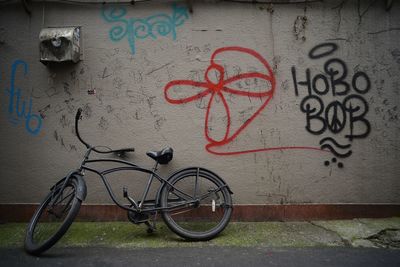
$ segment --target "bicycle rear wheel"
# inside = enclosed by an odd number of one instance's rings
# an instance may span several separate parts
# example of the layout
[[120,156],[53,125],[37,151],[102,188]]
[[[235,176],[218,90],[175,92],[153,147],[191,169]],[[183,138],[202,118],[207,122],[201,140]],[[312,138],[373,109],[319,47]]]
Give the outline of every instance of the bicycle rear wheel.
[[70,226],[78,213],[81,205],[81,200],[77,198],[78,181],[72,177],[68,182],[65,188],[62,191],[62,183],[54,187],[35,212],[28,226],[25,238],[24,248],[29,254],[38,255],[50,248],[63,236]]
[[230,192],[227,186],[223,180],[211,172],[204,169],[196,168],[190,168],[181,171],[171,177],[168,181],[171,185],[165,185],[161,193],[160,198],[161,205],[167,209],[162,212],[163,219],[168,227],[174,232],[185,239],[201,241],[210,240],[219,234],[228,225],[232,211],[232,201]]

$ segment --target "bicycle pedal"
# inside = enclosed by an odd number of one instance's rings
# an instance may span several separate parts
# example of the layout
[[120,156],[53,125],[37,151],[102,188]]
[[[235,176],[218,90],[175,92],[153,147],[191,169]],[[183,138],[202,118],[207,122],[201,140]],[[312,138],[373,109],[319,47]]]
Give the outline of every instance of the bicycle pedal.
[[136,224],[145,223],[149,221],[149,215],[145,213],[141,213],[132,211],[128,211],[128,218],[132,223]]

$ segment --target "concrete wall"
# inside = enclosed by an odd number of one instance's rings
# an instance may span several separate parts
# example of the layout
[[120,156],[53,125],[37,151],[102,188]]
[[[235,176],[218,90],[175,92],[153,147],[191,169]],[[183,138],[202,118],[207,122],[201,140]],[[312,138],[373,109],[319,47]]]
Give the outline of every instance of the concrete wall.
[[[83,107],[82,135],[92,144],[120,147],[134,146],[137,150],[129,159],[149,167],[154,163],[144,154],[148,150],[172,146],[175,152],[173,161],[159,170],[166,175],[174,170],[190,165],[204,166],[220,174],[229,184],[234,192],[235,203],[250,204],[273,203],[400,203],[400,125],[399,121],[400,51],[400,5],[396,2],[390,10],[385,10],[385,1],[354,1],[348,0],[290,4],[248,4],[228,2],[194,2],[193,13],[189,13],[184,2],[154,1],[129,5],[119,5],[113,10],[96,4],[80,5],[33,2],[31,17],[25,12],[20,3],[0,5],[0,130],[1,138],[0,203],[34,203],[40,201],[50,185],[80,163],[84,150],[74,134],[73,118],[78,107]],[[47,67],[39,62],[38,37],[41,28],[53,26],[82,26],[84,60],[77,64]],[[113,188],[120,197],[125,184],[136,197],[144,182],[143,176],[111,176]],[[88,174],[88,203],[110,203],[109,198],[100,180]],[[127,23],[114,21],[121,18]]]

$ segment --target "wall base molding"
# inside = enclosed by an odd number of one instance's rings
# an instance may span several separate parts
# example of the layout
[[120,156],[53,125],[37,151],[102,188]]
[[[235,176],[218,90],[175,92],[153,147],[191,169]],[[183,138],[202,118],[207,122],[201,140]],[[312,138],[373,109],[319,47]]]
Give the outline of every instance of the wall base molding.
[[[400,216],[400,204],[282,204],[273,204],[269,205],[234,205],[232,221],[295,221],[318,220],[353,219],[356,218],[380,218]],[[84,221],[127,221],[127,215],[125,211],[114,205],[110,204],[82,204],[77,220]],[[36,204],[0,204],[0,222],[28,222],[37,206]]]

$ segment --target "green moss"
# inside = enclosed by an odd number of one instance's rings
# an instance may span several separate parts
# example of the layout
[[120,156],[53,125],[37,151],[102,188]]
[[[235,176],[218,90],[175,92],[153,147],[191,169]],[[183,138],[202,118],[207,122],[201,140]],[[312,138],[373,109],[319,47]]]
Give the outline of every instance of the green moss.
[[7,224],[0,224],[0,247],[21,247],[23,244],[23,242],[27,225],[28,224],[16,223],[9,223]]
[[[287,234],[288,229],[286,225],[281,223],[230,223],[223,233],[219,236],[210,241],[204,242],[189,242],[180,238],[173,233],[163,224],[159,223],[156,231],[152,234],[147,234],[145,226],[139,226],[126,222],[104,222],[100,223],[80,222],[75,222],[56,246],[78,247],[93,246],[132,247],[138,248],[145,247],[157,248],[162,247],[197,247],[210,245],[221,246],[292,246],[299,247],[317,245],[297,235]],[[9,247],[22,246],[26,224],[6,224],[0,226],[0,247]]]
[[[145,225],[134,225],[128,222],[74,222],[64,237],[55,245],[63,247],[79,247],[94,246],[139,248],[182,247],[223,246],[237,246],[246,247],[253,246],[276,247],[299,247],[322,246],[344,246],[339,237],[335,232],[323,230],[321,227],[305,222],[288,222],[284,223],[280,222],[238,223],[230,223],[226,229],[217,237],[212,240],[205,242],[189,242],[182,239],[169,230],[165,224],[159,222],[156,231],[151,234],[147,234]],[[0,247],[22,247],[24,239],[26,224],[18,223],[0,224]],[[329,224],[342,226],[351,222],[339,221],[329,222]],[[202,223],[198,223],[197,227]]]

